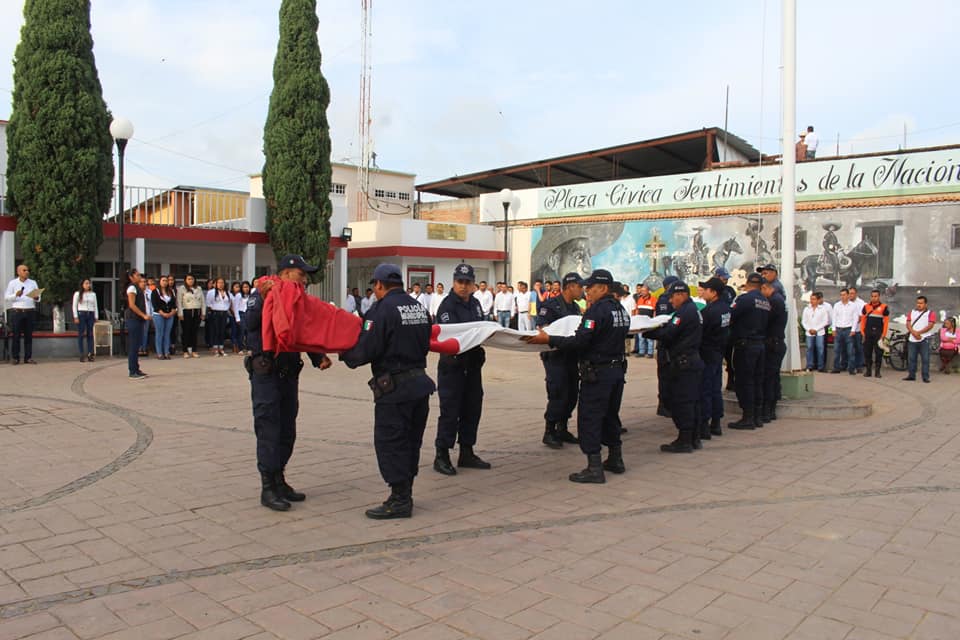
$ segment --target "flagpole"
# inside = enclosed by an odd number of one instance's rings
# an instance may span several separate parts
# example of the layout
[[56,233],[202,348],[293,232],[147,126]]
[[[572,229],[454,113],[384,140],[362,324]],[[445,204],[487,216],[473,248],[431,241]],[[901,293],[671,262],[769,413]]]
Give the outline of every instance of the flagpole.
[[797,301],[794,295],[795,285],[795,212],[796,190],[796,156],[793,142],[796,130],[796,0],[782,0],[782,101],[781,160],[783,184],[780,223],[781,264],[779,273],[787,296],[788,321],[786,335],[786,352],[781,369],[786,373],[800,369],[800,349],[797,328]]

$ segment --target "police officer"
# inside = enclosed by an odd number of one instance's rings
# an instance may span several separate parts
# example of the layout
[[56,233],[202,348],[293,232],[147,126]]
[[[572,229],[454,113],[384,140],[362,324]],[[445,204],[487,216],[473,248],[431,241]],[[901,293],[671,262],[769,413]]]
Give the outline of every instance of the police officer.
[[675,441],[660,446],[661,451],[671,453],[689,453],[699,447],[700,441],[698,410],[702,373],[704,365],[699,352],[703,334],[702,319],[695,303],[691,300],[689,287],[683,282],[678,280],[670,285],[666,292],[674,311],[671,319],[666,325],[647,332],[646,335],[658,340],[666,361],[666,380],[672,391],[671,415],[679,433]]
[[737,298],[731,308],[731,339],[734,345],[733,362],[736,373],[735,381],[737,398],[743,413],[740,420],[728,424],[728,429],[753,429],[763,425],[760,417],[762,397],[764,345],[771,308],[771,304],[759,290],[764,280],[759,273],[751,273],[746,280],[746,292]]
[[[714,276],[718,278],[723,283],[724,287],[720,297],[728,306],[732,305],[737,295],[736,290],[728,284],[730,274],[724,267],[719,267],[714,270]],[[723,356],[726,367],[727,377],[727,381],[726,390],[734,390],[734,372],[732,362],[732,341],[728,341]]]
[[[545,431],[542,441],[546,446],[555,449],[562,448],[564,442],[575,444],[580,441],[569,432],[568,423],[577,402],[579,383],[578,356],[574,351],[545,351],[540,354],[546,376],[547,404],[545,414]],[[583,281],[576,273],[570,272],[563,277],[561,296],[551,298],[544,302],[536,318],[537,327],[546,326],[563,317],[582,314],[576,301],[583,297]]]
[[775,290],[783,297],[786,302],[786,292],[781,282],[778,278],[778,269],[776,265],[772,264],[768,264],[758,267],[756,271],[762,276],[762,278],[770,282]]
[[411,518],[413,508],[412,485],[419,468],[419,456],[429,411],[429,396],[437,389],[426,373],[426,357],[429,350],[431,325],[427,309],[404,291],[401,269],[394,264],[381,264],[375,270],[371,281],[378,303],[368,312],[357,344],[339,357],[352,369],[370,363],[373,377],[368,383],[373,391],[375,405],[374,428],[374,441],[378,464],[382,477],[391,489],[391,494],[382,505],[366,510],[366,516],[373,519]]
[[722,436],[721,422],[724,412],[722,392],[723,358],[729,341],[730,307],[724,300],[724,290],[726,286],[719,277],[712,277],[708,281],[699,283],[699,293],[707,304],[701,312],[703,323],[703,334],[700,349],[700,356],[704,363],[700,392],[701,413],[700,424],[700,435],[702,439],[711,439],[713,435]]
[[[658,343],[657,354],[658,402],[657,415],[665,417],[671,417],[671,390],[668,383],[669,375],[666,352],[662,350]],[[674,311],[670,301],[669,289],[672,284],[680,280],[676,277],[671,275],[663,279],[664,291],[658,298],[655,307],[655,316],[666,315],[671,315]]]
[[776,406],[780,393],[780,368],[786,352],[785,333],[788,320],[785,300],[771,282],[765,280],[762,284],[761,289],[762,294],[770,301],[771,309],[766,331],[765,342],[763,385],[763,395],[761,421],[765,423],[776,420]]
[[[580,447],[588,460],[588,467],[569,476],[570,481],[582,483],[605,483],[604,469],[618,474],[626,471],[622,456],[619,413],[625,380],[626,362],[624,344],[630,328],[630,316],[613,295],[614,279],[608,270],[595,270],[584,283],[589,306],[574,336],[549,336],[541,329],[537,335],[522,338],[530,344],[547,344],[556,349],[578,353],[581,377],[577,426]],[[609,453],[607,460],[601,462],[601,445],[607,445]]]
[[[305,495],[293,489],[285,480],[284,471],[292,453],[296,437],[296,419],[298,412],[298,380],[303,364],[299,353],[286,352],[275,354],[263,351],[261,335],[263,300],[270,292],[272,281],[264,281],[247,299],[246,321],[247,343],[251,353],[243,362],[250,379],[255,432],[257,440],[257,465],[261,475],[261,504],[273,510],[284,511],[291,509],[290,502],[305,501]],[[281,260],[278,267],[278,276],[282,280],[303,284],[307,283],[307,274],[316,272],[318,267],[308,265],[300,255],[288,255]],[[323,370],[332,366],[327,355],[311,353],[307,355],[314,366]]]
[[[436,442],[436,455],[433,466],[438,473],[454,476],[457,472],[450,460],[449,451],[458,441],[460,448],[457,466],[463,468],[488,469],[492,466],[475,454],[473,448],[476,443],[478,427],[481,415],[483,394],[481,370],[485,360],[485,350],[479,346],[458,355],[441,355],[438,367],[437,381],[440,406]],[[485,320],[479,301],[473,295],[475,288],[475,275],[473,267],[467,264],[459,264],[454,270],[452,290],[441,303],[437,311],[437,324],[472,322]]]

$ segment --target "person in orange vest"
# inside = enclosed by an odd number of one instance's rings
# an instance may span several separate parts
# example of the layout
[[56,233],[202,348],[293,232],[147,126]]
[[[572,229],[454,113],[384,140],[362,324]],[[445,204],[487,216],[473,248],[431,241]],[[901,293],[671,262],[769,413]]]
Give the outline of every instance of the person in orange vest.
[[[648,285],[643,284],[637,284],[634,296],[635,304],[634,315],[653,317],[657,301],[650,293]],[[634,356],[654,358],[654,351],[655,341],[644,337],[643,335],[638,333],[635,337],[635,341],[634,348],[632,352]]]
[[[883,352],[880,346],[880,342],[887,334],[890,314],[888,306],[880,301],[880,291],[874,288],[870,295],[870,300],[863,308],[861,319],[861,332],[864,340],[865,370],[864,377],[870,377],[874,375],[881,378],[881,367]],[[876,357],[875,365],[873,361]]]

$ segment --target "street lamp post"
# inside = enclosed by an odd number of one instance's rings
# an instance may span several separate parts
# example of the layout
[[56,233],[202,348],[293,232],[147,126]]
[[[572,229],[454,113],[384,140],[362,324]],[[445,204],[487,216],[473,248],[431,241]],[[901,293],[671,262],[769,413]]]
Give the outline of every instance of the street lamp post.
[[119,271],[117,275],[119,300],[122,300],[122,293],[124,289],[124,284],[122,280],[124,271],[124,188],[124,153],[128,140],[133,137],[134,129],[133,124],[127,119],[122,117],[113,119],[109,128],[111,135],[115,141],[118,153],[118,203],[119,215],[118,219],[119,227]]
[[503,207],[504,215],[504,281],[508,287],[510,283],[509,270],[509,252],[508,248],[509,226],[509,219],[508,215],[510,206],[513,200],[513,193],[509,188],[505,188],[500,191],[500,199]]

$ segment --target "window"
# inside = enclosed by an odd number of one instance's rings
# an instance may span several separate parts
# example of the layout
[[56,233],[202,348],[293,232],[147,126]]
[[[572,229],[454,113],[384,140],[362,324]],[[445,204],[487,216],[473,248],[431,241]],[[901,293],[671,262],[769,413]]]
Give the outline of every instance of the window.
[[863,226],[862,231],[862,240],[869,240],[877,249],[876,257],[865,261],[862,274],[864,281],[879,278],[893,278],[895,225],[885,223],[885,225]]
[[385,198],[386,196],[386,191],[382,189],[375,189],[374,192],[374,197],[377,198]]
[[331,193],[335,195],[345,195],[346,191],[346,185],[342,183],[332,183]]
[[374,189],[374,197],[378,199],[392,199],[390,200],[404,199],[403,196],[406,196],[406,199],[409,199],[409,194],[399,194],[395,191],[391,191],[382,189]]
[[951,230],[951,249],[960,249],[960,224],[953,224]]
[[398,200],[405,201],[409,201],[411,198],[411,194],[409,193],[399,192],[397,198],[398,196]]

